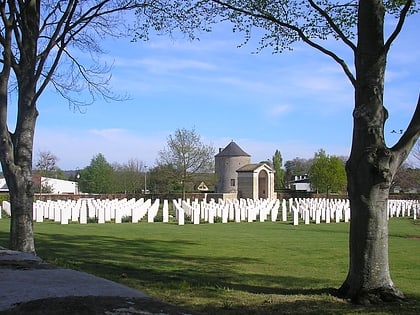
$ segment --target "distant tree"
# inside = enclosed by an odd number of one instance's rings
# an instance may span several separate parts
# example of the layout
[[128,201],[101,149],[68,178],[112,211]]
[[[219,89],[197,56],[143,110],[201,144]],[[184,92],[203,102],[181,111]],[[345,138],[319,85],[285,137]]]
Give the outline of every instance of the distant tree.
[[89,193],[109,193],[113,192],[112,190],[113,170],[112,166],[107,162],[103,154],[100,153],[93,157],[89,166],[88,166],[80,172],[79,187],[82,192]]
[[347,191],[347,177],[345,167],[345,163],[343,163],[343,161],[341,157],[335,156],[330,156],[330,167],[332,171],[335,175],[331,180],[331,192],[344,193]]
[[309,171],[309,173],[312,189],[317,192],[326,193],[329,191],[330,185],[330,178],[331,180],[329,165],[329,160],[324,150],[321,150],[316,153],[315,154],[312,165]]
[[274,180],[275,190],[279,190],[284,188],[284,179],[285,173],[282,167],[283,160],[281,154],[279,150],[276,150],[272,159],[272,163],[274,171],[275,171]]
[[114,172],[113,188],[112,190],[116,193],[136,193],[141,191],[144,186],[145,168],[144,162],[137,159],[130,159],[126,164],[120,164],[116,163],[112,165]]
[[420,169],[414,168],[410,165],[408,163],[404,163],[398,170],[395,175],[392,182],[391,187],[391,191],[397,188],[402,193],[406,193],[411,191],[411,189],[415,189],[418,191],[420,187]]
[[167,140],[167,147],[166,147],[158,153],[158,165],[172,165],[179,177],[179,179],[182,185],[183,197],[185,199],[185,194],[186,182],[191,179],[192,174],[209,172],[213,172],[214,168],[214,160],[215,148],[209,145],[203,144],[195,129],[188,130],[183,128],[181,129],[177,129],[174,134],[169,136]]
[[58,157],[49,151],[40,151],[38,154],[38,158],[36,163],[35,166],[35,170],[36,170],[41,173],[42,176],[48,177],[52,177],[56,171],[57,167]]
[[171,164],[167,164],[163,165],[158,165],[148,170],[148,189],[153,193],[161,194],[172,193],[182,193],[182,185],[179,179],[181,175],[179,173],[175,167]]
[[323,193],[337,192],[341,192],[345,190],[346,184],[346,178],[345,167],[343,163],[339,157],[333,156],[328,156],[322,149],[315,153],[312,166],[309,171],[309,176],[311,183],[312,188],[318,192]]
[[34,178],[39,178],[39,182],[38,180],[34,182],[34,189],[36,192],[47,193],[51,193],[53,190],[53,188],[47,181],[43,180],[43,177],[47,177],[61,179],[65,178],[64,172],[57,167],[58,157],[49,151],[39,151],[38,154],[37,160],[35,164],[35,172],[39,174]]

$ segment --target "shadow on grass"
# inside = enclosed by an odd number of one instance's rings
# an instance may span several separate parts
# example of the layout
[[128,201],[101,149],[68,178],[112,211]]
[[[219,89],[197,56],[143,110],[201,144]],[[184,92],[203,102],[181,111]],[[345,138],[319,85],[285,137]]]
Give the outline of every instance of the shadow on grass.
[[[85,231],[83,235],[36,233],[36,245],[38,255],[49,262],[62,267],[83,271],[124,284],[158,298],[187,308],[199,314],[245,315],[250,314],[367,314],[420,314],[420,300],[418,296],[409,297],[406,303],[364,307],[350,304],[335,297],[336,290],[327,286],[329,281],[315,278],[302,278],[284,275],[275,275],[265,274],[263,269],[258,273],[242,270],[240,266],[247,265],[258,265],[262,263],[259,259],[246,257],[203,255],[193,249],[200,244],[192,240],[170,240],[170,236],[165,240],[142,239],[141,234],[129,239],[115,235],[92,235]],[[8,242],[8,233],[0,231],[0,245]]]
[[273,276],[262,273],[250,273],[239,268],[240,264],[261,264],[258,259],[246,257],[224,257],[195,255],[194,248],[197,243],[192,240],[160,240],[142,239],[140,234],[136,239],[120,238],[116,235],[110,236],[51,234],[37,233],[37,251],[39,256],[48,261],[64,267],[83,271],[121,283],[166,301],[186,307],[200,314],[342,314],[350,313],[379,314],[420,314],[420,302],[418,297],[411,297],[407,303],[368,307],[356,306],[336,298],[336,289],[324,286],[328,281],[312,278],[302,278],[287,276]]

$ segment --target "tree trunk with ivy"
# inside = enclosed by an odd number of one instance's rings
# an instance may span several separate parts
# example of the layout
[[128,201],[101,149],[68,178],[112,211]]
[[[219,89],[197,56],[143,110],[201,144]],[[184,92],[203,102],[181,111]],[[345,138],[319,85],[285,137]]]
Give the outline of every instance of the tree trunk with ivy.
[[406,158],[419,135],[420,118],[419,114],[420,100],[417,105],[417,109],[407,130],[397,144],[391,148],[386,147],[384,139],[384,125],[388,115],[383,105],[384,78],[387,49],[384,44],[383,36],[384,8],[381,0],[361,0],[359,4],[358,43],[355,59],[356,72],[355,105],[353,116],[354,126],[351,153],[346,168],[351,209],[350,238],[350,260],[349,271],[346,279],[339,291],[345,297],[357,303],[373,303],[383,301],[390,301],[403,298],[403,294],[397,289],[390,277],[388,254],[388,221],[387,204],[391,182],[398,168]]

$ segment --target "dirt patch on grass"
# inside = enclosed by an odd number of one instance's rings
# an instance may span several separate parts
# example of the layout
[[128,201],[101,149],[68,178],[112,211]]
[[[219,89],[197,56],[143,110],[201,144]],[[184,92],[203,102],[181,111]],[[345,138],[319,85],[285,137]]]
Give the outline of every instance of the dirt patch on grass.
[[420,240],[420,236],[414,235],[410,236],[407,236],[404,238],[416,240]]

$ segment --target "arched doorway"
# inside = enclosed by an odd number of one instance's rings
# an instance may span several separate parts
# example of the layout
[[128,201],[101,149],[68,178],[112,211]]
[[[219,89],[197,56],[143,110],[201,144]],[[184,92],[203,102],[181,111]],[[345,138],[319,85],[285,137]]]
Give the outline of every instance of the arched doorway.
[[268,174],[266,170],[261,170],[258,175],[258,198],[261,198],[266,199],[268,196]]

